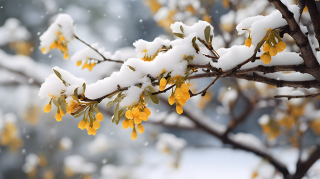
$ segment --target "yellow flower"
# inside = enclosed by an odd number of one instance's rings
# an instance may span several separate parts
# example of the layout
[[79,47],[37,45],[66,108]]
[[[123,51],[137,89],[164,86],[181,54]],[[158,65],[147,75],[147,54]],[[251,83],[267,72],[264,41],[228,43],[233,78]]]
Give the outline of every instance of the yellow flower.
[[179,101],[179,103],[183,106],[184,106],[186,102],[185,98],[181,98],[177,100]]
[[147,114],[147,116],[150,116],[151,114],[151,112],[149,108],[145,107],[143,111],[143,112]]
[[133,119],[133,114],[131,110],[127,110],[125,114],[125,116],[129,119]]
[[175,101],[174,98],[171,94],[168,99],[169,104],[172,105],[176,102]]
[[45,54],[46,48],[44,46],[41,50],[42,53]]
[[270,45],[267,43],[265,43],[263,47],[263,51],[266,52],[268,52],[270,49]]
[[68,59],[69,58],[69,54],[67,53],[65,53],[63,57],[64,59]]
[[89,63],[85,62],[82,67],[82,69],[88,68],[88,64]]
[[183,96],[183,92],[182,92],[181,88],[176,88],[175,94],[175,98],[179,99]]
[[181,105],[179,104],[176,105],[176,110],[178,114],[182,114],[183,113],[183,109]]
[[50,103],[46,105],[44,109],[44,112],[49,113],[50,112],[52,107]]
[[184,92],[183,95],[183,97],[187,102],[190,98],[190,93],[188,92]]
[[131,138],[132,140],[136,140],[138,135],[134,127],[133,130],[131,134]]
[[163,91],[165,88],[165,86],[159,86],[159,91]]
[[100,112],[96,114],[96,119],[99,121],[103,121],[103,116]]
[[78,129],[79,127],[82,131],[86,126],[86,122],[83,120],[78,123]]
[[245,41],[245,46],[250,47],[252,43],[252,38],[251,40],[250,35]]
[[58,122],[62,120],[62,116],[60,112],[58,111],[55,116],[56,121],[58,121]]
[[62,116],[65,116],[66,115],[62,109],[60,109],[60,112]]
[[278,52],[282,52],[286,47],[286,43],[285,42],[281,40],[282,41],[278,41],[280,42],[276,44],[276,48]]
[[276,46],[275,48],[274,46],[270,48],[269,54],[272,56],[276,56],[277,52]]
[[260,56],[261,62],[262,60],[265,64],[269,64],[271,61],[271,55],[270,57],[269,53],[264,53]]
[[134,118],[134,122],[135,124],[139,124],[143,121],[142,120],[139,116],[135,116]]
[[144,133],[144,128],[142,124],[138,124],[137,127],[137,131],[140,133]]
[[95,129],[99,129],[100,127],[100,123],[98,121],[94,121],[93,124],[93,128]]
[[125,119],[122,123],[122,125],[123,129],[127,129],[129,126],[129,119],[125,118]]
[[134,127],[134,123],[133,120],[129,120],[129,127],[132,128]]
[[182,91],[184,92],[188,92],[189,90],[189,86],[187,84],[183,83],[181,86]]
[[133,117],[134,116],[138,116],[139,114],[140,113],[138,108],[137,107],[133,107],[132,110]]
[[147,121],[148,117],[148,115],[144,112],[140,112],[139,117],[141,120],[146,121]]
[[160,81],[160,86],[166,86],[167,84],[167,80],[164,78],[163,77]]
[[82,62],[83,61],[77,61],[77,66],[81,66]]

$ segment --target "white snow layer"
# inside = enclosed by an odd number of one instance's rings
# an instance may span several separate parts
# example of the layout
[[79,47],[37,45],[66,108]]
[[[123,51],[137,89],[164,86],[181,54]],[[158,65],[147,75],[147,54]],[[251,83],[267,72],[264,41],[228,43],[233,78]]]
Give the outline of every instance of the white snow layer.
[[70,41],[74,38],[75,32],[75,27],[73,19],[67,14],[59,14],[57,18],[50,26],[40,37],[40,48],[41,50],[44,46],[45,48],[44,54],[50,51],[50,47],[52,43],[56,41],[58,33],[59,34],[60,33],[64,36],[65,40],[69,42]]

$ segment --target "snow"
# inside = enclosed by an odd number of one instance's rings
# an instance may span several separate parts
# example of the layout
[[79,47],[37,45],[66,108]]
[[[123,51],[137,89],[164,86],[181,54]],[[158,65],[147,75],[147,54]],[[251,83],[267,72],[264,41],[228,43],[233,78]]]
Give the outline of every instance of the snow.
[[185,140],[180,138],[177,138],[175,135],[166,133],[161,133],[160,135],[159,133],[158,141],[156,145],[157,149],[160,151],[165,151],[167,149],[174,152],[178,152],[183,150],[187,144]]
[[75,173],[80,174],[88,174],[93,172],[96,171],[97,166],[93,163],[86,162],[85,160],[82,156],[78,155],[71,155],[66,157],[65,156],[64,163],[65,167],[66,167],[70,169]]
[[26,173],[28,173],[32,171],[36,166],[37,168],[38,162],[39,164],[39,159],[37,155],[33,153],[31,153],[27,155],[25,160],[25,164],[22,166],[22,170]]
[[99,135],[95,136],[95,139],[91,141],[88,145],[88,150],[90,154],[98,154],[104,152],[110,147],[110,143],[106,135],[102,134],[97,134]]
[[[96,63],[99,61],[103,61],[104,59],[95,51],[89,47],[86,47],[86,48],[75,53],[71,58],[71,60],[75,62],[79,61],[83,61],[84,62],[90,59],[94,60],[95,64]],[[112,54],[110,52],[106,52],[104,48],[99,48],[98,42],[94,44],[91,45],[91,46],[99,51],[105,58],[113,60],[118,60],[123,61],[127,59],[128,58],[123,58],[127,56],[123,56],[122,54],[124,54],[119,51],[116,51],[114,55],[110,55]]]
[[[49,71],[50,70],[47,66],[37,63],[32,59],[30,57],[18,55],[12,55],[8,54],[2,50],[0,48],[0,66],[2,66],[6,68],[11,70],[18,71],[34,79],[35,81],[42,82],[44,78],[50,74]],[[4,73],[3,75],[0,75],[0,81],[8,81],[8,77],[7,79]],[[29,79],[24,79],[25,83]],[[11,76],[13,76],[12,73]]]
[[218,63],[210,62],[210,63],[213,67],[220,68],[224,71],[229,70],[233,68],[239,64],[245,61],[251,57],[253,55],[254,51],[254,47],[252,46],[249,48],[244,45],[235,45],[230,48],[221,48],[217,50],[217,52],[220,56]]
[[268,114],[264,114],[258,119],[258,123],[261,125],[268,124],[270,120],[270,116]]
[[71,139],[67,137],[63,137],[60,141],[60,146],[65,150],[67,150],[71,149],[73,144]]
[[8,18],[2,27],[0,27],[0,46],[2,46],[6,44],[11,42],[22,41],[26,41],[30,39],[31,35],[29,31],[23,26],[22,26],[20,21],[18,19],[12,18]]
[[85,84],[85,80],[81,78],[77,78],[75,77],[70,73],[57,67],[52,68],[57,71],[61,74],[62,79],[66,82],[67,86],[64,85],[62,81],[58,78],[56,74],[51,74],[45,81],[41,86],[39,93],[40,98],[42,99],[48,97],[52,98],[53,96],[55,97],[59,97],[63,94],[67,96],[70,96],[74,94],[74,92],[75,88],[79,87],[78,90],[78,94],[82,94],[83,90],[82,86],[84,82]]
[[173,33],[182,33],[180,27],[181,26],[182,26],[184,30],[183,34],[186,36],[190,36],[192,34],[196,33],[196,36],[203,40],[205,40],[205,38],[204,29],[208,26],[210,26],[210,35],[214,35],[214,31],[213,33],[214,28],[209,23],[205,21],[201,21],[199,20],[198,22],[191,26],[187,26],[181,22],[176,22],[169,27],[171,28]]
[[70,41],[74,38],[75,32],[75,28],[73,19],[67,14],[59,14],[57,18],[50,26],[40,37],[40,49],[44,49],[42,48],[45,47],[45,49],[44,53],[48,53],[50,51],[50,47],[52,43],[56,41],[58,33],[60,32],[64,37],[66,41]]
[[255,136],[253,134],[243,133],[239,133],[235,134],[229,134],[229,137],[233,140],[238,142],[239,143],[250,146],[257,149],[262,151],[266,151],[267,147]]
[[[263,39],[266,34],[266,33],[269,28],[274,29],[283,26],[287,25],[287,24],[286,20],[282,18],[282,15],[277,9],[270,14],[266,16],[261,16],[249,17],[245,19],[244,19],[238,24],[236,28],[239,33],[237,34],[241,35],[248,31],[242,29],[248,29],[251,31],[252,37],[252,44],[254,47]],[[299,18],[299,9],[297,5],[287,5],[288,9],[292,12],[293,12],[295,20],[298,22]]]

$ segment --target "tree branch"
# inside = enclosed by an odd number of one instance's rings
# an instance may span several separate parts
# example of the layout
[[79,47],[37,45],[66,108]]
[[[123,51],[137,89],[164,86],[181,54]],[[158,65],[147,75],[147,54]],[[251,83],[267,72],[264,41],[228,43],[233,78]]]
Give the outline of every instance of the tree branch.
[[305,0],[305,5],[307,6],[311,19],[312,23],[314,28],[315,36],[318,42],[319,47],[320,45],[320,16],[318,11],[317,6],[314,0]]
[[300,179],[306,174],[309,169],[320,157],[320,146],[318,145],[317,147],[309,157],[306,161],[302,162],[297,164],[297,168],[295,173],[292,178],[293,179]]
[[316,94],[303,95],[299,96],[287,95],[277,95],[273,97],[276,98],[288,98],[288,100],[292,99],[293,98],[306,98],[313,97],[311,98],[315,97],[320,96],[320,93],[314,93]]
[[294,16],[292,12],[288,10],[287,6],[286,6],[279,0],[269,0],[275,7],[277,9],[280,11],[284,18],[287,22],[289,27],[289,33],[295,41],[298,46],[300,47],[302,56],[308,71],[308,73],[312,75],[320,82],[320,66],[316,58],[313,53],[313,50],[312,50],[307,37],[303,34],[298,24],[294,18]]
[[[103,55],[96,49],[94,48],[90,45],[78,37],[79,36],[74,35],[75,38],[83,43],[89,47],[100,55],[104,60],[105,61],[109,61],[119,63],[124,63],[124,61],[115,60],[109,59],[108,59]],[[97,62],[99,63],[102,61]]]

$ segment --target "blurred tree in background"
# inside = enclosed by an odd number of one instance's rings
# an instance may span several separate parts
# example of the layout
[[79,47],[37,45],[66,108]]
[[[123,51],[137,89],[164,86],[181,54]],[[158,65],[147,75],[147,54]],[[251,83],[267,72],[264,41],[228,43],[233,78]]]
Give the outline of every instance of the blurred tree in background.
[[[249,0],[240,1],[188,0],[98,0],[91,1],[29,0],[21,1],[5,0],[0,2],[0,145],[0,178],[87,178],[207,178],[316,178],[320,178],[320,150],[319,141],[320,127],[318,71],[319,47],[318,3],[314,1],[284,1],[284,7],[281,1]],[[188,62],[188,70],[192,73],[183,80],[162,72],[157,78],[151,77],[152,84],[157,90],[146,89],[138,100],[161,101],[158,105],[149,103],[146,107],[143,101],[137,106],[131,106],[124,110],[133,111],[132,117],[120,108],[122,119],[114,116],[114,112],[118,113],[115,98],[105,99],[107,96],[93,100],[87,97],[83,86],[78,86],[79,93],[75,94],[73,100],[83,101],[91,112],[90,121],[102,121],[99,127],[79,125],[79,128],[87,127],[92,135],[78,129],[78,125],[83,117],[83,111],[79,111],[67,101],[67,107],[53,97],[48,100],[40,100],[38,94],[41,86],[52,72],[52,66],[58,66],[76,76],[84,79],[87,86],[112,75],[122,69],[122,63],[130,58],[138,57],[145,61],[153,61],[157,57],[170,52],[172,48],[164,46],[154,54],[148,54],[152,49],[137,50],[139,38],[149,42],[149,47],[157,43],[155,38],[160,37],[164,43],[187,39],[193,29],[199,38],[192,42],[193,50],[204,54],[212,63],[199,65],[188,61],[196,60],[192,55],[181,57]],[[41,37],[57,20],[59,14],[68,14],[73,19],[76,30],[75,39],[66,43],[64,33],[58,35],[54,45],[44,50]],[[186,84],[194,84],[187,88],[190,98],[182,109],[169,104],[171,95],[178,107],[183,101],[177,99],[177,90],[180,84],[182,90]],[[140,104],[142,109],[147,108],[151,113],[141,127],[133,116]],[[200,20],[205,21],[212,25],[211,30],[189,28]],[[65,115],[61,122],[56,122],[57,114],[65,113],[69,111],[73,116]],[[138,138],[132,142],[132,130],[123,130],[122,127],[137,130]],[[43,113],[43,109],[50,101],[53,113]],[[81,57],[80,51],[86,58],[78,58],[75,63],[62,59]],[[183,23],[178,30],[171,24],[179,21]],[[257,39],[258,28],[263,29],[261,39]],[[206,38],[213,34],[210,30],[214,32],[212,40],[202,39],[200,33]],[[287,46],[282,49],[278,44],[283,40]],[[283,52],[272,55],[274,48]],[[287,10],[290,5],[289,10],[295,13],[293,19]],[[101,113],[104,119],[96,117],[95,113]],[[59,72],[52,76],[65,73],[55,68]],[[118,86],[119,92],[124,91],[122,86]],[[54,100],[60,110],[56,111]],[[286,24],[278,26],[283,20]],[[91,132],[90,127],[98,130]],[[136,67],[129,66],[135,72]],[[113,107],[109,101],[115,101]],[[232,68],[225,68],[226,64]]]

